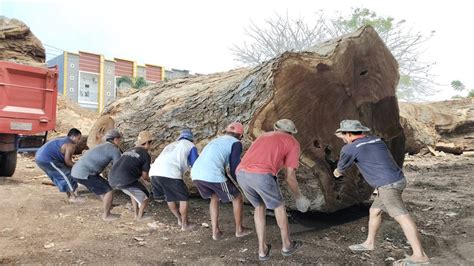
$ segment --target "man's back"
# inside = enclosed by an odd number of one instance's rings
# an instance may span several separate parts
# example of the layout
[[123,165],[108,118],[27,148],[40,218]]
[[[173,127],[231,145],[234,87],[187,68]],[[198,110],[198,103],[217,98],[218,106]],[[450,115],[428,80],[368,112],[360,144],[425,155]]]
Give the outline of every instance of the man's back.
[[35,156],[35,160],[42,162],[60,162],[64,163],[65,159],[64,160],[64,155],[61,151],[61,148],[64,144],[69,143],[73,143],[70,139],[69,137],[60,137],[49,141],[45,144],[37,151]]
[[182,175],[188,168],[188,157],[191,151],[195,147],[192,142],[186,139],[182,139],[174,142],[166,146],[160,154],[152,165],[150,171],[150,176],[159,176],[178,179],[181,179]]
[[271,131],[263,134],[254,141],[248,151],[245,153],[243,158],[237,169],[256,173],[271,173],[272,175],[276,175],[280,169],[286,166],[287,167],[297,168],[299,164],[300,145],[296,139],[290,134],[278,131]]
[[133,183],[138,180],[141,176],[143,171],[148,172],[150,168],[150,164],[151,158],[147,151],[143,148],[139,147],[135,147],[123,153],[119,160],[114,164],[110,172],[109,177],[109,182],[112,187],[119,187],[126,186]]
[[191,175],[193,180],[201,180],[209,182],[213,182],[218,183],[226,181],[225,168],[229,163],[229,157],[231,153],[233,144],[240,141],[234,137],[229,135],[225,135],[217,138],[213,140],[208,144],[207,144],[194,164],[191,171]]
[[393,183],[404,178],[403,172],[395,162],[388,148],[381,138],[373,136],[367,136],[362,138],[355,140],[350,144],[345,145],[342,149],[338,165],[338,169],[344,171],[350,167],[354,163],[355,163],[366,180],[372,187],[377,187]]
[[77,163],[73,166],[71,174],[75,178],[82,179],[86,179],[89,175],[96,174],[100,174],[112,160],[114,164],[120,159],[121,153],[118,147],[111,143],[107,142],[97,146],[91,150],[86,152]]

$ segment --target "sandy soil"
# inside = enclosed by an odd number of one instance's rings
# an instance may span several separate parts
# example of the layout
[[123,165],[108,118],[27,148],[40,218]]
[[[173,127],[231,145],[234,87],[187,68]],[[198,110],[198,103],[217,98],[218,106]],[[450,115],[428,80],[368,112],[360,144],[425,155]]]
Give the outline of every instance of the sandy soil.
[[[175,220],[164,203],[154,202],[149,210],[154,214],[155,221],[137,222],[133,220],[130,203],[124,195],[117,192],[114,202],[117,206],[112,211],[122,215],[120,220],[108,223],[100,220],[101,202],[94,195],[81,190],[87,201],[81,204],[69,204],[54,186],[42,184],[48,180],[30,157],[20,156],[17,171],[12,178],[0,179],[0,264],[30,263],[107,264],[117,263],[124,264],[199,264],[258,263],[256,234],[237,239],[233,235],[233,222],[231,204],[221,205],[221,222],[226,237],[220,241],[212,241],[210,229],[200,224],[209,222],[208,202],[197,198],[191,200],[191,219],[201,225],[191,232],[181,232],[175,224]],[[404,193],[405,201],[419,227],[426,251],[432,258],[432,262],[446,265],[459,264],[474,264],[474,227],[472,182],[474,166],[474,158],[449,155],[445,157],[420,156],[408,158],[404,169],[410,185]],[[379,237],[379,242],[376,251],[361,253],[352,253],[346,246],[362,241],[366,235],[368,202],[331,214],[314,213],[310,214],[290,213],[291,230],[294,238],[303,240],[304,245],[296,255],[285,258],[278,252],[281,247],[277,225],[273,217],[267,217],[268,240],[274,245],[270,263],[339,264],[388,264],[411,252],[397,223],[386,215]],[[245,206],[245,223],[254,228],[251,206]]]

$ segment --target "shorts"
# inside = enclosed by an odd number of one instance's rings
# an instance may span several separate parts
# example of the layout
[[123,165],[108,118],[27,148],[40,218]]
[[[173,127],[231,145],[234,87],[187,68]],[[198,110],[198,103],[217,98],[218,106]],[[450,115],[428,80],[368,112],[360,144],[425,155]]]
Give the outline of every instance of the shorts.
[[219,183],[214,183],[201,180],[193,180],[193,184],[197,187],[202,198],[207,199],[211,198],[212,194],[217,194],[220,201],[225,203],[230,202],[234,199],[240,195],[240,192],[234,184],[229,180],[225,182]]
[[189,201],[189,195],[187,187],[182,179],[175,179],[166,177],[158,176],[152,176],[151,181],[153,189],[153,194],[155,197],[155,189],[161,189],[165,196],[165,200],[168,202],[185,201]]
[[139,208],[143,204],[145,200],[147,200],[150,196],[149,192],[148,191],[144,185],[138,181],[135,182],[126,186],[117,187],[121,190],[126,194],[130,196],[136,203],[137,201]]
[[73,192],[77,189],[78,185],[76,181],[71,177],[71,169],[63,163],[59,162],[44,162],[36,161],[36,163],[47,175],[52,181],[59,190],[61,192]]
[[370,208],[376,208],[388,213],[392,217],[394,217],[405,214],[409,214],[403,202],[402,197],[402,193],[406,185],[406,178],[401,180],[394,183],[382,186],[377,188],[378,193],[375,198]]
[[252,173],[241,170],[237,172],[237,180],[243,191],[246,197],[252,205],[252,206],[257,207],[264,203],[267,209],[272,209],[272,210],[281,206],[284,204],[280,189],[277,180],[276,182],[276,177],[271,174],[267,173],[266,174],[260,173]]
[[73,177],[74,180],[78,183],[83,185],[90,191],[94,193],[99,196],[113,190],[112,189],[108,182],[108,181],[103,178],[98,174],[94,174],[96,175],[90,175],[85,179],[80,179]]
[[154,180],[158,177],[156,176],[151,176],[152,192],[153,199],[158,200],[164,200],[165,198],[165,193],[162,186],[159,184],[157,180]]

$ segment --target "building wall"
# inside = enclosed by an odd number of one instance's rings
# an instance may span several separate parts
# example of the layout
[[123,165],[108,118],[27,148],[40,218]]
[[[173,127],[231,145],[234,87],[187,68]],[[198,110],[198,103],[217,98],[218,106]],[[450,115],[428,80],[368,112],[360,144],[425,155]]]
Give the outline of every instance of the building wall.
[[172,69],[170,70],[166,70],[165,73],[166,73],[165,75],[166,79],[170,80],[175,79],[189,77],[190,75],[190,74],[189,70]]
[[163,69],[161,66],[157,66],[148,64],[146,64],[146,80],[149,82],[153,83],[161,81],[164,79],[163,74]]
[[58,93],[63,94],[64,90],[64,52],[63,54],[56,57],[48,61],[47,62],[48,67],[58,66],[58,80],[57,85],[58,83],[57,89],[58,87]]
[[137,66],[137,77],[142,77],[146,79],[146,70],[145,66]]
[[[160,66],[147,64],[143,65],[137,65],[134,61],[116,58],[113,60],[107,60],[101,55],[85,52],[73,53],[65,52],[62,54],[52,59],[47,62],[49,66],[57,65],[59,70],[58,87],[58,92],[63,94],[81,106],[94,111],[98,111],[115,99],[119,93],[116,83],[117,78],[124,76],[133,77],[143,77],[149,82],[153,83],[162,81],[164,78],[164,69]],[[126,83],[122,83],[121,89],[129,88],[131,86]]]
[[116,88],[115,79],[115,61],[105,60],[104,63],[104,105],[106,105],[115,99],[116,95],[115,86]]
[[75,102],[79,101],[78,100],[78,92],[79,70],[79,54],[67,53],[67,71],[65,72],[67,76],[66,79],[66,89],[65,93],[69,98]]

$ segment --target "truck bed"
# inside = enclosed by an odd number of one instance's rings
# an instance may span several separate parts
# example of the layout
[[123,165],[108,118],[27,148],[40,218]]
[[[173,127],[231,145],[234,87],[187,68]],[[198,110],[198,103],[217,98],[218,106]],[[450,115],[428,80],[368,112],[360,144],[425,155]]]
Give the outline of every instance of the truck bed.
[[28,66],[4,61],[0,61],[0,133],[29,135],[55,129],[56,123],[57,80],[58,72],[57,67],[51,68],[45,68]]

